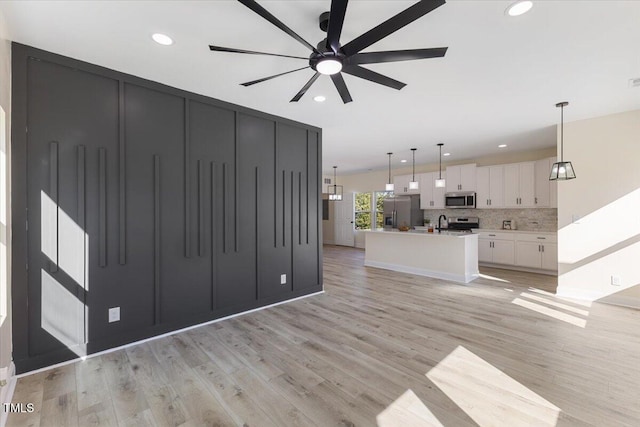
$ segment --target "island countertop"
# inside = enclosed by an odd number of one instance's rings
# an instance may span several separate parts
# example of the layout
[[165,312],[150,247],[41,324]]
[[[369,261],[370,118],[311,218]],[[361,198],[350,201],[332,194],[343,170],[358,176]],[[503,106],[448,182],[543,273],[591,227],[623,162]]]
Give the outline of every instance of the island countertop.
[[444,237],[467,238],[473,238],[476,233],[463,232],[459,231],[443,231],[439,233],[438,231],[430,232],[419,230],[400,231],[396,229],[390,230],[365,230],[364,233],[371,233],[398,234],[415,236],[438,237]]

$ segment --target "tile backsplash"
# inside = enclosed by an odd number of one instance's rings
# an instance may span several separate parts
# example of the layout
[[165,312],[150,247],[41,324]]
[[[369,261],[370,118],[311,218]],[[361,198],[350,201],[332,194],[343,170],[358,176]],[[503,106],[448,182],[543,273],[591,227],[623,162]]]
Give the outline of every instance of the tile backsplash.
[[424,219],[430,218],[433,223],[437,223],[439,215],[443,214],[448,217],[479,217],[480,229],[502,229],[502,220],[511,220],[515,223],[518,230],[529,231],[557,231],[557,208],[532,208],[530,209],[454,209],[432,210],[424,210]]

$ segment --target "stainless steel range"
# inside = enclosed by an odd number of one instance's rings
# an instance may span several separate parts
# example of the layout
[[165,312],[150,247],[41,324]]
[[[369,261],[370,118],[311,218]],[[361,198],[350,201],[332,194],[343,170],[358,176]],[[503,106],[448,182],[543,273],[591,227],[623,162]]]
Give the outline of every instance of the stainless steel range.
[[448,229],[451,230],[468,232],[472,232],[472,229],[476,229],[479,228],[479,217],[457,217],[453,218],[448,218]]

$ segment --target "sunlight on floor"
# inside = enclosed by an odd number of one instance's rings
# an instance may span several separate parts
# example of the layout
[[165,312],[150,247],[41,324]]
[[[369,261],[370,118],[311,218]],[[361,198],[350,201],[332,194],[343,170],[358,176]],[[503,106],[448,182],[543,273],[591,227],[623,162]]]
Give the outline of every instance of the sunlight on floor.
[[432,426],[443,427],[443,425],[413,391],[409,389],[402,395],[392,403],[376,417],[378,427],[415,426]]
[[552,293],[542,290],[536,288],[528,287],[528,291],[552,297],[555,299],[566,301],[576,305],[581,305],[581,306],[590,308],[592,306],[592,302],[590,301],[579,300],[560,297]]
[[521,299],[522,298],[517,298],[512,301],[512,303],[522,307],[561,321],[583,328],[586,326],[586,320],[548,307],[541,304]]
[[519,295],[527,299],[539,302],[568,311],[587,317],[589,315],[589,311],[581,308],[574,307],[570,305],[561,303],[550,299],[551,298],[546,298],[530,293],[523,292]]
[[559,415],[560,409],[534,392],[462,346],[458,347],[428,372],[426,376],[481,427],[499,424],[512,427],[527,426],[556,426]]
[[510,283],[510,281],[493,276],[488,275],[480,273],[479,276],[481,278],[490,280],[495,281],[506,283]]

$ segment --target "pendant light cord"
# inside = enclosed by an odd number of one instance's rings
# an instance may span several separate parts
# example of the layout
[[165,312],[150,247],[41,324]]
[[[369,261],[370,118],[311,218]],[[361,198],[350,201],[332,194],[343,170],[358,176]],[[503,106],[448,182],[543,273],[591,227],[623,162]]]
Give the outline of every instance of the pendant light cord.
[[561,105],[561,162],[563,162],[563,120],[563,115],[564,105]]
[[334,171],[334,194],[337,194],[337,166],[335,166],[333,167]]
[[388,183],[391,184],[391,157],[392,153],[387,153],[389,157],[388,162],[389,165],[388,170]]
[[413,162],[412,160],[413,165],[412,166],[412,182],[415,182],[415,150],[417,149],[412,149],[413,157]]
[[441,179],[442,163],[442,144],[439,144],[440,153],[439,158],[439,179]]

